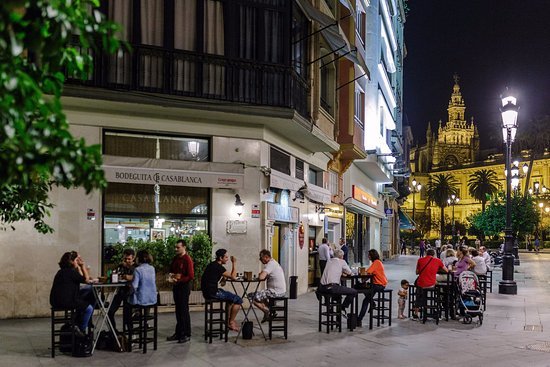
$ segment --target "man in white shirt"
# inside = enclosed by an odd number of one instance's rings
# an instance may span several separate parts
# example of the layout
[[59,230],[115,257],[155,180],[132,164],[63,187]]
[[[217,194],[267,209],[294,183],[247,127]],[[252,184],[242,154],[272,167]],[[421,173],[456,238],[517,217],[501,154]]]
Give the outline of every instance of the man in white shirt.
[[323,238],[321,244],[318,248],[319,260],[321,275],[323,274],[328,260],[331,258],[330,251],[327,238]]
[[259,260],[264,264],[264,268],[258,277],[261,280],[267,279],[267,285],[266,289],[258,291],[250,295],[253,299],[254,305],[260,309],[264,314],[262,321],[262,323],[268,321],[270,316],[270,311],[267,305],[269,298],[283,297],[286,293],[286,283],[283,269],[278,262],[271,257],[270,251],[264,249],[259,252]]
[[491,270],[491,266],[490,268],[491,262],[491,257],[489,253],[487,251],[485,246],[480,246],[480,252],[481,258],[482,256],[484,260],[487,268],[487,270]]
[[318,293],[326,293],[346,296],[342,305],[343,310],[346,309],[357,295],[357,290],[348,287],[342,286],[340,282],[343,274],[348,275],[352,274],[350,267],[343,259],[344,252],[340,249],[334,250],[334,258],[329,260],[320,280],[320,285],[317,290]]

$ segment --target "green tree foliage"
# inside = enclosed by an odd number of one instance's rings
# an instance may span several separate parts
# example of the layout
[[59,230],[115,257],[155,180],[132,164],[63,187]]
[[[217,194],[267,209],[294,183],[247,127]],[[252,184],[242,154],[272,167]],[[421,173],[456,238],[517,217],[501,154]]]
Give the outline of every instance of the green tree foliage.
[[470,175],[468,182],[468,189],[469,193],[476,201],[481,202],[482,206],[482,211],[485,211],[486,204],[489,199],[498,192],[499,188],[498,180],[495,171],[491,170],[484,169],[480,169]]
[[459,182],[450,174],[435,174],[430,180],[427,185],[426,192],[429,202],[434,204],[440,208],[440,238],[443,238],[444,232],[444,208],[448,205],[447,200],[454,194],[455,196],[458,192],[457,186]]
[[[514,193],[511,200],[512,230],[516,237],[521,237],[533,233],[540,219],[535,202],[531,196],[524,197],[520,194]],[[506,201],[504,195],[501,193],[490,203],[484,212],[480,212],[475,214],[469,218],[470,224],[474,231],[478,231],[482,230],[486,235],[492,236],[496,236],[503,232],[506,224]]]
[[37,232],[46,233],[54,230],[43,221],[53,206],[48,197],[49,190],[55,185],[66,188],[83,187],[87,193],[104,187],[106,183],[101,168],[100,146],[87,146],[84,140],[74,138],[69,131],[68,123],[62,109],[60,100],[66,75],[83,78],[90,73],[93,59],[89,54],[81,54],[70,44],[74,37],[83,48],[105,50],[114,53],[120,45],[113,35],[117,30],[116,25],[110,22],[97,10],[100,0],[2,0],[0,4],[0,116],[1,123],[0,136],[0,223],[8,224],[23,220],[33,221]]

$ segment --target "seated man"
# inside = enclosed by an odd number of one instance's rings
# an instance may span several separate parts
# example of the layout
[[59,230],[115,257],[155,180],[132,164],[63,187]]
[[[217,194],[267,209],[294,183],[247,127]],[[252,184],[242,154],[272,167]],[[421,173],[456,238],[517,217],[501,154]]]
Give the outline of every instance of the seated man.
[[341,249],[334,250],[334,257],[328,260],[320,281],[320,285],[317,290],[318,295],[316,296],[319,298],[319,294],[327,293],[326,294],[344,295],[346,296],[342,305],[343,313],[357,295],[357,290],[341,285],[341,277],[343,274],[348,275],[352,274],[351,270],[348,265],[343,259],[344,254]]
[[129,314],[127,302],[126,302],[130,293],[130,285],[132,280],[135,267],[134,262],[135,252],[132,248],[128,248],[123,251],[123,258],[121,264],[118,266],[117,271],[121,280],[128,281],[128,285],[126,287],[120,288],[112,300],[111,307],[110,305],[108,316],[114,329],[118,334],[115,314],[124,301],[123,317],[123,321],[126,325],[129,321]]
[[283,270],[279,263],[271,257],[270,251],[264,249],[260,251],[259,258],[261,262],[265,265],[263,270],[259,275],[259,279],[262,280],[267,279],[267,288],[250,294],[249,297],[254,299],[254,305],[260,309],[264,314],[262,321],[263,323],[269,320],[270,314],[268,306],[267,306],[269,298],[283,297],[286,293],[286,283]]
[[419,310],[426,305],[426,296],[427,290],[436,286],[436,275],[438,271],[447,272],[447,269],[439,258],[434,258],[435,252],[433,249],[429,249],[426,254],[427,256],[419,259],[417,262],[416,273],[418,275],[415,286],[416,286],[416,300],[413,311],[413,320],[419,320]]
[[[224,290],[218,287],[218,284],[223,277],[225,278],[236,279],[236,259],[233,255],[229,258],[225,249],[220,249],[215,252],[216,260],[207,265],[201,278],[201,289],[205,299],[215,299],[224,300],[232,303],[228,323],[229,330],[238,331],[239,329],[235,321],[237,313],[243,302],[242,298],[230,292]],[[231,258],[232,267],[231,271],[227,271],[224,266],[229,260]]]

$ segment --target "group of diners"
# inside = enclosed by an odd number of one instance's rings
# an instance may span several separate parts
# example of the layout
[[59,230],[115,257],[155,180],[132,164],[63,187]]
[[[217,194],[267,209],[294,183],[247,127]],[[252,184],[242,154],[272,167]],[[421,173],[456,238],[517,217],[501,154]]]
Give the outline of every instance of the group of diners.
[[347,309],[352,303],[355,297],[362,293],[364,296],[359,313],[357,316],[357,326],[361,327],[363,319],[369,310],[372,300],[376,292],[384,290],[388,282],[385,274],[384,267],[377,250],[373,249],[368,251],[368,257],[371,262],[370,266],[366,272],[366,277],[369,281],[365,279],[361,282],[357,282],[353,288],[342,284],[346,276],[353,276],[352,271],[347,262],[343,258],[345,253],[340,249],[335,249],[333,257],[328,260],[320,280],[320,284],[316,292],[319,300],[322,294],[328,294],[345,296],[342,306],[343,313],[347,315]]
[[[92,315],[96,304],[96,297],[93,292],[93,283],[98,281],[90,276],[88,267],[81,256],[75,251],[64,253],[59,262],[60,269],[55,276],[50,294],[50,303],[53,309],[72,309],[76,311],[76,318],[73,327],[78,337],[93,333]],[[121,281],[128,283],[123,287],[119,287],[108,308],[108,317],[114,333],[119,334],[115,317],[116,313],[123,304],[123,322],[127,328],[131,327],[131,309],[133,305],[144,306],[156,305],[158,298],[156,284],[155,269],[151,264],[154,260],[147,250],[141,250],[136,253],[133,249],[128,248],[123,251],[122,262],[116,269]],[[176,322],[174,334],[167,337],[167,341],[189,342],[191,337],[191,321],[189,311],[189,298],[192,282],[195,276],[193,261],[187,252],[187,243],[182,239],[175,244],[176,254],[172,261],[168,280],[173,286]],[[229,255],[226,249],[218,249],[215,253],[215,258],[205,269],[201,278],[201,288],[204,298],[227,301],[230,305],[228,315],[228,330],[239,331],[236,317],[243,304],[243,297],[222,288],[226,280],[237,280],[236,258]],[[262,322],[266,322],[277,315],[269,311],[268,302],[271,297],[283,297],[286,293],[286,284],[283,269],[267,249],[259,252],[259,260],[264,266],[258,277],[259,281],[266,281],[266,288],[245,296],[264,314]],[[231,261],[231,269],[227,270],[225,265]]]

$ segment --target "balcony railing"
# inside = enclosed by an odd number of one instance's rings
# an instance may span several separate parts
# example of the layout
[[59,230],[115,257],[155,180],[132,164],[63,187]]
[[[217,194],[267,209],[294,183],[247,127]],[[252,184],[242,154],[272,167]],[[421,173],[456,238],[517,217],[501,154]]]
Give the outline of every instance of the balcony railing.
[[[184,50],[170,50],[160,47],[141,45],[132,45],[132,52],[120,50],[116,55],[100,55],[96,57],[93,74],[86,80],[69,79],[68,82],[103,88],[140,91],[257,105],[292,108],[304,117],[309,118],[308,102],[309,88],[307,83],[296,74],[290,66],[239,59],[230,59],[222,55],[203,54]],[[81,52],[92,52],[82,48]]]

